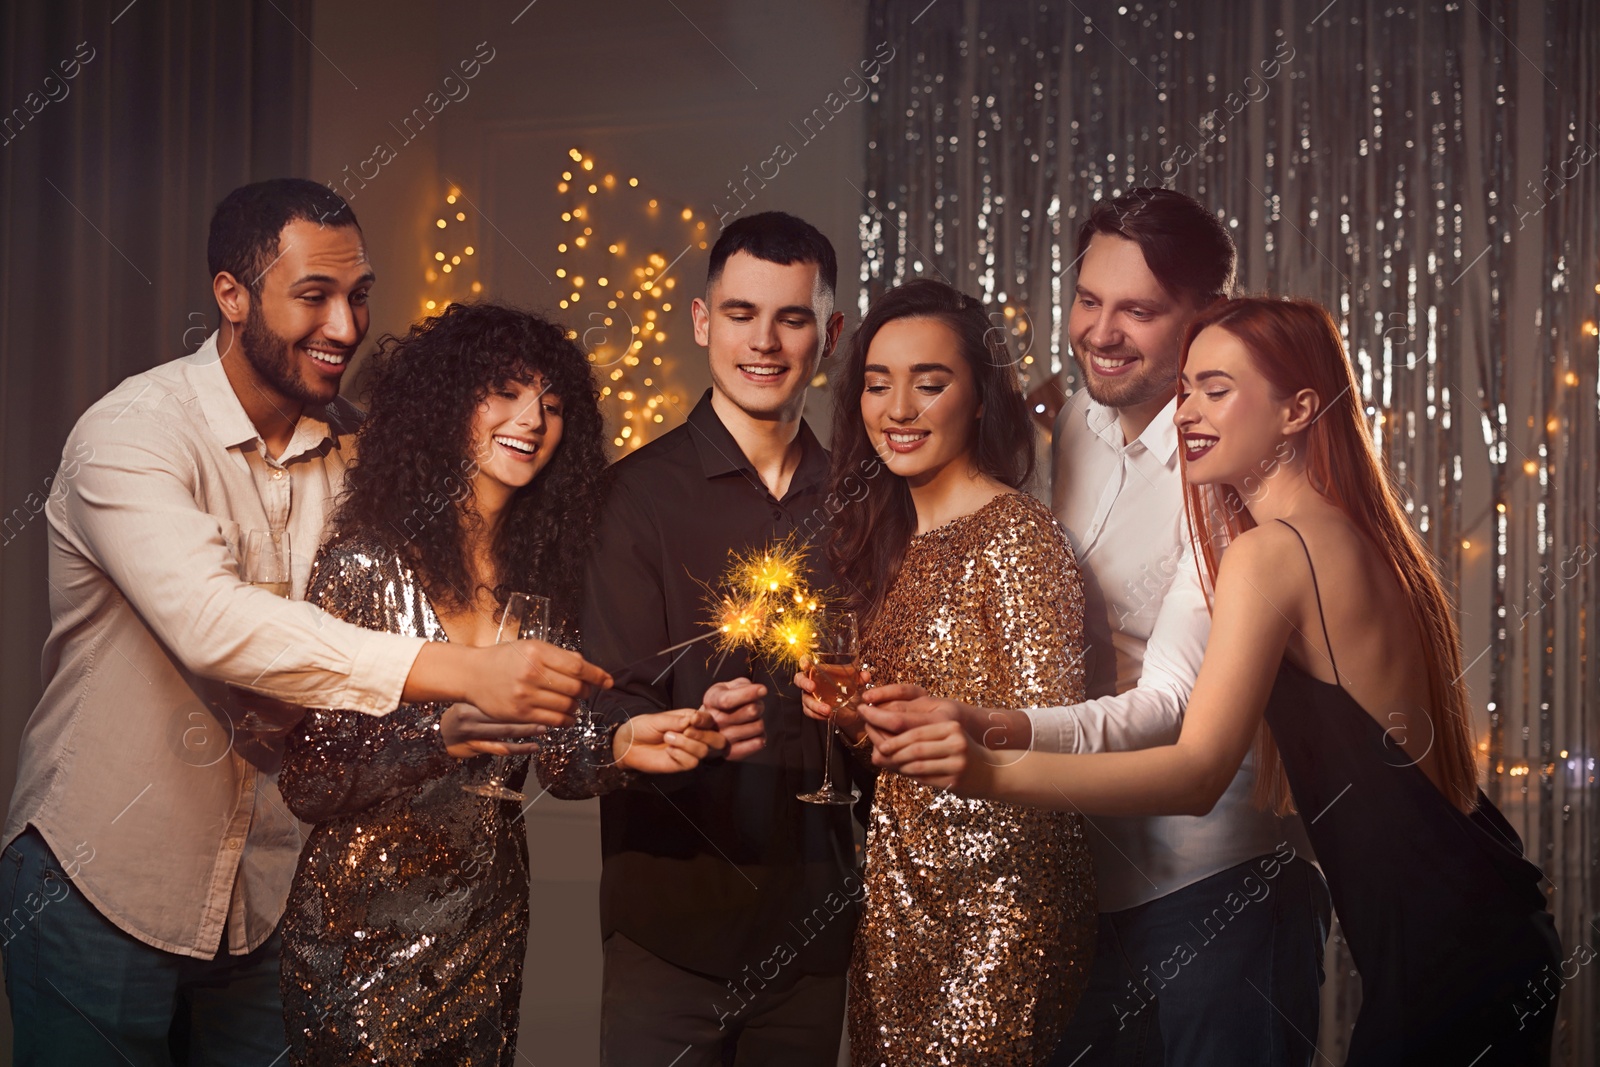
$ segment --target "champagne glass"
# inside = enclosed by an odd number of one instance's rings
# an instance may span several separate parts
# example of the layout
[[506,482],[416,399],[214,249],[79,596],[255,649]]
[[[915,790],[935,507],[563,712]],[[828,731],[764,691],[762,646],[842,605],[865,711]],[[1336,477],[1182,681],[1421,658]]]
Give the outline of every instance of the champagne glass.
[[835,747],[837,713],[856,702],[860,688],[860,662],[857,619],[854,612],[834,612],[823,615],[817,629],[817,641],[808,675],[816,687],[816,698],[830,705],[833,711],[826,724],[823,782],[819,790],[797,794],[797,798],[808,803],[831,805],[851,805],[858,799],[859,792],[848,781],[842,788],[834,783],[832,754]]
[[[497,629],[496,644],[524,639],[546,640],[549,622],[550,602],[546,597],[522,593],[510,593]],[[505,780],[513,756],[495,755],[491,759],[490,775],[486,782],[463,785],[464,791],[485,798],[522,802],[527,799],[524,794],[507,786]],[[507,738],[507,743],[524,743],[527,738]]]
[[285,598],[291,596],[292,580],[288,531],[249,530],[244,532],[239,559],[241,580]]
[[[292,590],[292,569],[289,536],[287,531],[252,529],[243,532],[238,557],[240,579],[248,584],[265,590],[279,597],[290,598]],[[239,727],[251,733],[259,733],[272,730],[273,726],[254,710],[246,708],[238,720]]]

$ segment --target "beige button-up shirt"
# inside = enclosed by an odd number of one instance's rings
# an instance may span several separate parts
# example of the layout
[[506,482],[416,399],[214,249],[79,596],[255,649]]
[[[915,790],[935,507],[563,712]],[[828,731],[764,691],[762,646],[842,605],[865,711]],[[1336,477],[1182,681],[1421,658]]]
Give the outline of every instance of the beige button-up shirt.
[[198,352],[129,378],[86,411],[69,436],[47,505],[52,627],[41,658],[46,690],[22,734],[18,781],[0,843],[9,843],[30,824],[40,832],[83,895],[117,927],[161,950],[206,959],[216,954],[226,924],[230,954],[250,952],[267,940],[282,914],[302,841],[301,826],[285,807],[275,783],[282,742],[244,729],[226,682],[302,705],[384,714],[396,706],[422,639],[366,631],[334,619],[314,607],[240,582],[235,556],[245,530],[288,531],[293,558],[293,593],[300,597],[350,458],[359,411],[343,399],[304,413],[284,454],[272,458],[225,377],[213,335]]

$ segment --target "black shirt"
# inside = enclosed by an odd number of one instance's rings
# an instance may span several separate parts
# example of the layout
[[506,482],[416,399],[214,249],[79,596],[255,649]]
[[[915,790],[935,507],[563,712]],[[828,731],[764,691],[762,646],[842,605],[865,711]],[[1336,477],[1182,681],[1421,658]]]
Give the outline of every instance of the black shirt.
[[[710,641],[650,661],[596,700],[596,713],[609,718],[698,705],[710,684],[744,675],[765,686],[766,747],[743,761],[712,760],[687,773],[649,776],[602,798],[602,936],[618,932],[678,967],[720,978],[754,975],[779,985],[802,974],[840,974],[846,969],[862,888],[855,863],[850,809],[801,803],[795,794],[821,784],[824,726],[803,716],[791,670],[737,649],[716,669],[721,654]],[[764,547],[792,533],[814,538],[808,562],[812,586],[825,589],[833,580],[816,535],[825,525],[829,456],[803,421],[798,432],[802,456],[783,500],[772,497],[713,408],[709,389],[683,425],[617,462],[588,576],[583,632],[586,658],[614,673],[661,649],[707,631],[706,588],[718,589],[732,551]],[[867,777],[837,745],[834,766]]]

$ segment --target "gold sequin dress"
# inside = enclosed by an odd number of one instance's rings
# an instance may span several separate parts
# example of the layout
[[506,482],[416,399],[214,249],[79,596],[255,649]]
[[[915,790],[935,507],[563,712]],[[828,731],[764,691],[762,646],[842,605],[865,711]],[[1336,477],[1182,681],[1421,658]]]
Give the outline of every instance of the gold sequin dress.
[[[311,710],[289,740],[278,785],[292,811],[314,826],[301,856],[284,917],[281,986],[292,1065],[412,1064],[511,1065],[516,1062],[518,1008],[528,928],[528,848],[519,803],[475,797],[461,787],[488,778],[490,756],[461,760],[447,754],[438,729],[443,703],[402,704],[386,717],[336,710]],[[339,618],[373,630],[448,640],[415,572],[387,545],[358,537],[325,548],[313,571],[307,598]],[[588,797],[623,783],[627,773],[611,765],[611,731],[581,716],[575,726],[550,732],[536,762],[539,780],[557,797]],[[526,777],[529,758],[519,757],[507,779],[515,789]]]
[[[1083,990],[1094,943],[1096,907],[1092,868],[1081,819],[1077,815],[956,797],[893,773],[878,780],[867,845],[865,909],[853,950],[849,990],[850,1057],[855,1067],[930,1067],[935,1064],[1004,1067],[1047,1063]],[[1069,545],[1049,510],[1028,495],[1004,494],[971,514],[912,539],[898,575],[863,641],[863,658],[877,684],[913,683],[972,705],[1014,708],[1082,701],[1082,582]]]

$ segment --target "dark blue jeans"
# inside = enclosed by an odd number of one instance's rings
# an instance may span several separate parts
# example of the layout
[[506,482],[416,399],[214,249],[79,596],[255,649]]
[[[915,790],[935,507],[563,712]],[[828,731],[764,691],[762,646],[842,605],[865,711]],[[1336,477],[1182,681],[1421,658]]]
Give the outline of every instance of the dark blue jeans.
[[30,827],[0,856],[0,899],[5,981],[14,1029],[14,1061],[17,1067],[170,1067],[174,1064],[239,1067],[269,1067],[286,1063],[286,1040],[279,989],[279,939],[277,934],[252,954],[203,960],[165,952],[142,943],[106,920],[74,887],[42,838]]
[[1282,863],[1266,855],[1225,870],[1164,897],[1124,911],[1101,914],[1096,952],[1087,989],[1052,1062],[1052,1067],[1277,1067],[1309,1065],[1315,1055],[1324,946],[1332,914],[1326,881],[1314,866],[1300,857]]

